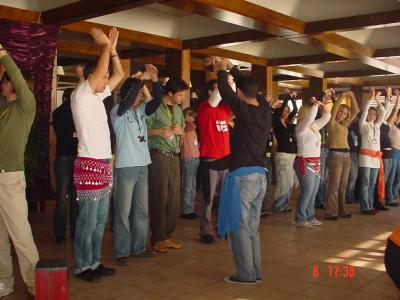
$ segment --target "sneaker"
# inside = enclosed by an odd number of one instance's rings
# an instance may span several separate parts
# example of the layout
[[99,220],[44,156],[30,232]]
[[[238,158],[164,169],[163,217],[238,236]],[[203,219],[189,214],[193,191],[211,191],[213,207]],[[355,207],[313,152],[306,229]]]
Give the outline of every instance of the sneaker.
[[397,207],[400,205],[398,202],[392,202],[394,203],[390,203],[386,204],[386,206]]
[[338,219],[338,217],[336,216],[329,216],[324,218],[326,219],[324,220],[333,221],[337,221]]
[[101,279],[101,277],[98,273],[91,269],[88,269],[80,273],[76,274],[76,278],[77,277],[85,281],[92,282],[97,281]]
[[236,276],[232,275],[233,276],[225,277],[224,280],[225,282],[233,284],[238,284],[251,285],[255,285],[256,283],[256,281],[243,281],[239,280]]
[[0,282],[0,298],[8,295],[14,292],[13,288],[6,286],[6,284],[2,282]]
[[257,278],[256,281],[256,283],[262,283],[262,278]]
[[184,219],[194,219],[198,218],[198,215],[195,213],[189,213],[185,214],[181,214],[181,218]]
[[131,265],[130,260],[129,262],[129,257],[119,257],[117,258],[116,259],[117,263],[122,266],[127,266]]
[[271,215],[264,209],[263,209],[260,214],[261,219],[262,218],[268,217]]
[[307,222],[313,226],[321,226],[323,223],[320,221],[314,218],[313,220]]
[[203,234],[200,238],[200,241],[207,244],[211,244],[215,242],[216,241],[214,237],[212,235],[208,234],[204,235]]
[[153,249],[146,249],[146,250],[138,254],[131,255],[131,256],[140,258],[141,257],[147,258],[150,257],[154,257],[156,253],[155,252]]
[[182,245],[177,243],[176,241],[170,239],[166,239],[168,240],[165,240],[165,243],[167,248],[176,249],[181,249],[183,246]]
[[282,213],[287,213],[292,211],[292,208],[288,207],[286,207],[284,208],[278,212]]
[[116,270],[112,268],[108,268],[100,264],[95,270],[94,268],[94,272],[101,276],[111,276],[115,274],[116,272]]
[[304,222],[298,222],[296,225],[296,227],[301,228],[312,228],[313,226],[313,225],[306,221],[302,221]]
[[168,249],[165,242],[163,241],[159,242],[158,242],[153,245],[153,248],[156,252],[161,253],[167,253],[168,251]]

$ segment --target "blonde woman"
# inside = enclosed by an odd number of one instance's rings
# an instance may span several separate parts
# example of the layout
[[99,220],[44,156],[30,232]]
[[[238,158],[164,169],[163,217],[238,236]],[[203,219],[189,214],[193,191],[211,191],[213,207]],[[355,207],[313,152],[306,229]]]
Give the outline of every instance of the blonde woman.
[[[348,128],[353,120],[359,112],[357,102],[352,92],[343,93],[336,101],[332,107],[331,118],[327,126],[329,141],[328,139],[329,148],[328,163],[329,177],[327,195],[327,199],[325,209],[325,220],[337,221],[338,217],[345,218],[350,218],[351,214],[345,211],[345,196],[350,169],[351,164],[350,159],[350,151],[348,141]],[[350,108],[347,104],[341,104],[344,98],[349,98],[351,102]]]
[[[295,162],[295,171],[298,176],[301,190],[300,196],[297,205],[295,219],[297,227],[308,228],[321,225],[323,224],[315,218],[314,208],[315,198],[319,186],[320,178],[320,165],[321,143],[321,136],[319,130],[328,123],[331,116],[329,106],[321,102],[319,102],[313,97],[308,105],[304,105],[300,108],[298,116],[298,122],[296,127],[297,149],[297,156]],[[322,116],[316,119],[319,107],[322,111]]]
[[379,189],[382,195],[382,188],[384,188],[383,167],[380,149],[380,129],[385,117],[385,110],[381,103],[376,101],[379,108],[371,107],[372,101],[376,99],[380,94],[380,92],[375,93],[375,91],[372,87],[371,92],[371,97],[364,105],[362,114],[359,121],[361,138],[362,138],[359,160],[360,192],[361,213],[367,215],[375,215],[378,211],[374,209],[374,202],[375,186],[379,173]]

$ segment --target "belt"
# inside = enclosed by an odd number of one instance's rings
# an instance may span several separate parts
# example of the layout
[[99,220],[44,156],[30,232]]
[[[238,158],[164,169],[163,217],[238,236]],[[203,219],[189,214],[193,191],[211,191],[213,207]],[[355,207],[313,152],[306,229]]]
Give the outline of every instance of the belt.
[[162,150],[156,149],[151,149],[151,152],[161,154],[161,155],[173,158],[175,157],[178,158],[179,156],[179,154],[177,153],[170,152]]

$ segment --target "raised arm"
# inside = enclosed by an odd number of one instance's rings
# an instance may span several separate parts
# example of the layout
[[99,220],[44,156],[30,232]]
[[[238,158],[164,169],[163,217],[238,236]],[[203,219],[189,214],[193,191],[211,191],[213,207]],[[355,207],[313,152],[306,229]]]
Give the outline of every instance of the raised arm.
[[395,92],[395,93],[397,97],[395,104],[389,117],[387,120],[388,125],[391,126],[392,126],[397,116],[399,109],[399,105],[400,91],[396,89]]
[[[374,95],[376,96],[375,99],[377,103],[378,111],[378,116],[376,121],[375,124],[379,126],[382,124],[385,119],[386,114],[386,110],[385,108],[377,98],[380,94],[380,92],[378,92]],[[387,102],[389,101],[385,101],[385,107]]]
[[35,112],[36,107],[36,103],[35,98],[30,89],[20,70],[11,57],[3,47],[0,43],[0,62],[4,67],[13,85],[15,92],[17,96],[17,103],[21,108],[24,113],[30,113]]
[[367,122],[366,120],[368,113],[368,111],[372,103],[372,102],[375,98],[375,90],[372,86],[370,89],[370,97],[365,103],[363,107],[362,113],[359,120],[359,124],[360,126],[364,126]]
[[109,86],[111,91],[112,91],[116,88],[123,78],[124,76],[124,72],[116,49],[119,33],[117,29],[114,26],[110,31],[109,35],[110,45],[110,54],[112,65],[112,71],[113,69],[112,75],[109,79]]
[[111,44],[109,39],[104,33],[101,29],[95,27],[90,30],[90,34],[91,34],[95,42],[96,43],[102,46],[102,50],[96,68],[88,79],[89,84],[93,92],[97,86],[107,73],[109,66],[110,54]]
[[163,95],[163,91],[161,86],[159,82],[158,81],[158,69],[153,65],[145,65],[146,70],[145,73],[147,72],[153,84],[153,99],[149,102],[146,104],[145,111],[146,115],[149,116],[155,112],[158,108],[162,101]]
[[348,118],[344,121],[344,125],[346,126],[350,126],[355,117],[357,116],[360,111],[358,105],[357,101],[355,97],[354,93],[350,92],[349,95],[351,101],[350,114]]
[[348,95],[347,93],[344,93],[339,96],[339,97],[333,104],[331,112],[331,119],[329,121],[330,124],[332,124],[336,122],[336,116],[340,105],[344,97]]
[[[218,89],[220,93],[223,102],[230,106],[235,115],[237,115],[239,111],[239,100],[237,95],[232,89],[228,81],[228,74],[226,70],[231,65],[229,61],[223,58],[220,63],[216,63],[214,66],[218,72],[217,74],[218,78],[217,79]],[[234,78],[238,78],[240,74],[236,67],[232,66],[230,73]]]

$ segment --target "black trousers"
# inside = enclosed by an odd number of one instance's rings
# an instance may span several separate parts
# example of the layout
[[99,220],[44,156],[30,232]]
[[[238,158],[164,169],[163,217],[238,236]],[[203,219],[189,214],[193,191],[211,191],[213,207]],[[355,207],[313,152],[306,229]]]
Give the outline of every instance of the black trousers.
[[384,260],[387,273],[399,290],[400,290],[400,247],[393,242],[389,239],[388,238],[387,246],[385,252]]

